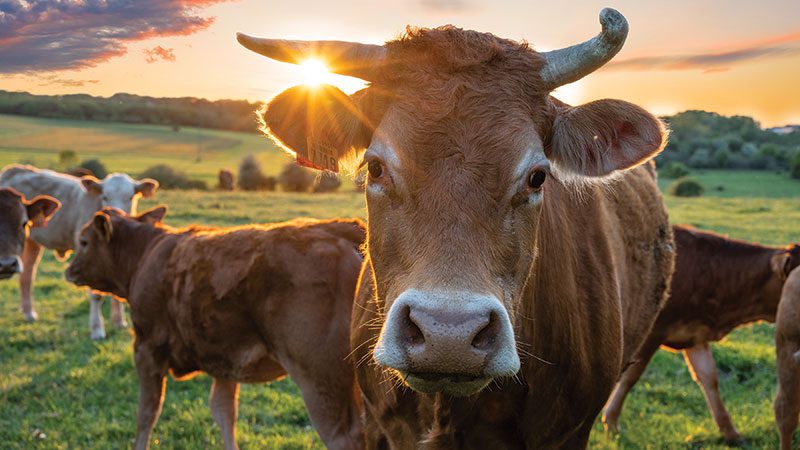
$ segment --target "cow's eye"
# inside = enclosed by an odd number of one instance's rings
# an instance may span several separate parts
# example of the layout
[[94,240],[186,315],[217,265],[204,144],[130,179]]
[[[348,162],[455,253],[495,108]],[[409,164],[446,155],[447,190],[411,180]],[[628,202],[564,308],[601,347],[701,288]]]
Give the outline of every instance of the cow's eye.
[[103,201],[107,201],[109,200],[108,196],[103,195],[102,198]]
[[79,245],[82,247],[86,247],[88,244],[88,242],[87,241],[82,239],[82,240],[79,241]]
[[527,182],[529,188],[533,190],[539,190],[542,186],[547,178],[547,174],[546,170],[541,168],[537,168],[530,172]]
[[368,162],[368,172],[371,179],[376,180],[381,178],[384,173],[384,169],[383,165],[380,161],[376,160],[372,160]]

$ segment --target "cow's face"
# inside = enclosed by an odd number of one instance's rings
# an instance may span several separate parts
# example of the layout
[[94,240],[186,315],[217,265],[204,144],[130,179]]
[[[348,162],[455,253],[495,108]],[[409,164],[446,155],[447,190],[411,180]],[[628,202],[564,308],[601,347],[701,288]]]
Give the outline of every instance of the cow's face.
[[21,273],[23,268],[19,256],[22,252],[25,240],[31,227],[39,227],[46,226],[47,222],[61,205],[56,199],[48,196],[40,196],[28,201],[20,194],[14,190],[9,188],[0,189],[0,242],[0,279],[6,279],[11,277],[16,273]]
[[548,201],[548,184],[602,177],[643,163],[663,148],[665,135],[661,122],[640,108],[622,101],[606,100],[572,108],[550,97],[546,58],[524,46],[489,35],[446,27],[433,30],[420,30],[399,41],[386,44],[385,69],[372,79],[373,85],[349,98],[332,87],[314,92],[295,87],[274,98],[263,117],[270,133],[283,145],[304,155],[315,140],[325,150],[336,149],[340,157],[357,159],[367,172],[368,248],[377,304],[385,315],[373,357],[378,365],[395,370],[409,386],[419,391],[471,396],[485,387],[493,379],[514,375],[520,368],[513,327],[536,261],[538,221]]
[[166,213],[166,207],[161,206],[150,209],[138,216],[129,216],[122,211],[114,208],[105,208],[94,215],[91,221],[84,225],[79,234],[77,249],[65,274],[66,280],[79,286],[88,286],[95,290],[108,293],[120,292],[120,283],[122,279],[120,272],[121,268],[118,259],[120,253],[125,253],[125,246],[132,247],[140,244],[133,241],[128,241],[120,236],[120,231],[129,229],[143,223],[153,225],[162,221]]
[[95,197],[99,198],[102,208],[109,207],[118,209],[128,214],[135,214],[139,197],[152,197],[159,187],[159,183],[151,179],[145,179],[138,181],[134,180],[126,174],[115,173],[109,175],[101,181],[91,176],[86,176],[81,179],[81,183],[89,195]]

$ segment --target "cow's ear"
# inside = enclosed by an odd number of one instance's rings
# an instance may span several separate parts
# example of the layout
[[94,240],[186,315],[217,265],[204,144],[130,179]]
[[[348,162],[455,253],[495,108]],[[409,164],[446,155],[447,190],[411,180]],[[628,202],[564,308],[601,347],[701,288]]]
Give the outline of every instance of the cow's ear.
[[358,152],[370,144],[373,126],[354,98],[364,98],[363,91],[355,94],[352,98],[334,86],[323,85],[321,86],[295,86],[284,91],[271,100],[264,111],[262,117],[265,131],[282,147],[296,156],[298,163],[315,168],[338,171],[338,165],[353,159]]
[[553,127],[548,156],[560,171],[575,175],[595,177],[608,175],[615,171],[631,168],[648,161],[662,150],[666,143],[668,133],[661,121],[640,107],[624,101],[605,99],[574,107],[567,106],[556,101],[554,108],[557,113]]
[[142,213],[135,218],[137,221],[154,225],[161,223],[166,215],[169,208],[165,205],[159,205],[148,210]]
[[103,190],[102,185],[98,179],[90,175],[81,177],[81,183],[82,185],[90,195],[98,195],[102,194]]
[[792,256],[790,252],[783,252],[773,256],[771,260],[771,267],[773,271],[781,280],[785,280],[794,267],[792,263]]
[[146,198],[151,197],[155,194],[159,187],[159,182],[153,179],[147,178],[142,180],[138,181],[135,187],[135,192],[139,193]]
[[111,223],[110,216],[103,212],[96,212],[93,218],[93,227],[98,236],[107,242],[110,242],[113,228]]
[[45,227],[50,219],[58,210],[61,206],[61,203],[55,198],[48,196],[38,196],[33,199],[25,203],[28,217],[31,222],[31,227]]

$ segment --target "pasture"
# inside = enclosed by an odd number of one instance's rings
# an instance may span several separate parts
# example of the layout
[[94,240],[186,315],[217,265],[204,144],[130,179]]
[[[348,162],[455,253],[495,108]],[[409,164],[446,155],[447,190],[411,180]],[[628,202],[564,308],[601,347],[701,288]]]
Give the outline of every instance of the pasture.
[[[0,282],[0,449],[129,448],[134,437],[137,385],[132,356],[130,331],[110,328],[108,340],[93,343],[88,337],[88,308],[85,292],[63,281],[63,264],[47,253],[41,264],[35,292],[40,321],[32,324],[23,323],[18,308],[17,280]],[[0,165],[25,160],[54,161],[59,150],[74,149],[82,159],[100,157],[110,170],[137,172],[153,164],[168,163],[213,184],[218,168],[235,168],[242,155],[257,151],[267,173],[276,173],[287,158],[262,137],[249,134],[183,129],[177,133],[165,127],[59,121],[57,128],[48,120],[0,116]],[[606,436],[598,420],[589,446],[600,449],[725,448],[708,412],[701,391],[693,383],[680,355],[660,351],[628,398],[621,419],[623,435]],[[800,183],[771,172],[712,172],[691,174],[706,185],[706,197],[691,199],[666,197],[672,220],[767,244],[782,244],[800,240]],[[775,448],[778,444],[771,407],[775,392],[775,363],[772,325],[760,324],[735,331],[713,349],[720,373],[720,391],[737,427],[747,440],[743,448]],[[362,194],[350,191],[321,195],[277,193],[238,193],[163,191],[139,206],[143,209],[163,202],[171,206],[166,222],[177,227],[193,223],[227,225],[280,221],[300,216],[320,217],[365,216]],[[308,420],[298,389],[289,379],[267,385],[241,385],[238,431],[241,448],[300,449],[323,448]],[[152,436],[154,448],[221,448],[219,433],[206,407],[210,378],[201,376],[189,382],[168,381],[164,410]],[[207,136],[209,144],[202,163],[194,162],[194,136]],[[662,188],[672,180],[662,180]]]

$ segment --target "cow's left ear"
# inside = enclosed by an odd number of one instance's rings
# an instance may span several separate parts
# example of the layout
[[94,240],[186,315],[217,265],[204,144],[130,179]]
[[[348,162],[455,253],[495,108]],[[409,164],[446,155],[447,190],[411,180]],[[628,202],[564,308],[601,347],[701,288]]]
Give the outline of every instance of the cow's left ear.
[[110,216],[103,212],[96,212],[93,218],[93,227],[96,233],[103,239],[107,242],[110,242],[113,228],[111,223]]
[[148,210],[142,213],[135,218],[137,221],[154,225],[158,224],[162,222],[169,208],[165,205],[159,205]]
[[554,162],[559,170],[578,175],[594,177],[608,175],[615,171],[634,167],[647,161],[661,151],[666,144],[668,134],[662,122],[642,108],[624,101],[605,99],[574,107],[564,105],[557,101],[552,102],[557,113],[553,127],[548,156]]
[[147,178],[137,182],[135,189],[135,192],[140,193],[144,198],[152,197],[159,188],[159,182],[153,179]]
[[50,219],[61,207],[61,203],[55,198],[48,196],[38,196],[33,199],[25,203],[28,217],[32,227],[45,227]]
[[791,253],[787,251],[774,255],[771,259],[771,267],[774,273],[783,281],[785,281],[794,267]]
[[90,175],[81,177],[81,183],[82,185],[90,195],[98,195],[102,194],[103,190],[102,185],[98,179]]

